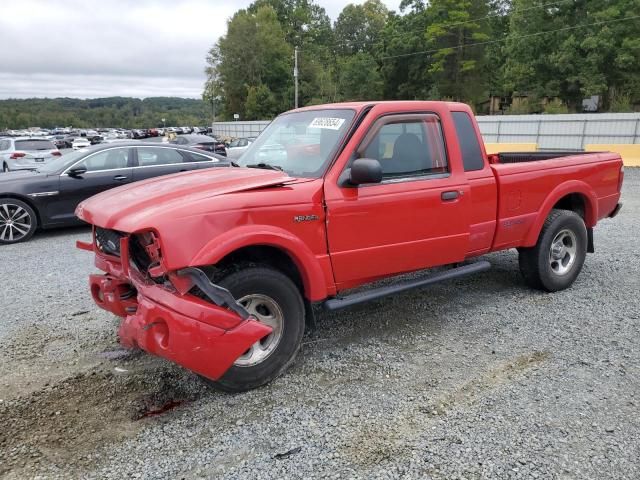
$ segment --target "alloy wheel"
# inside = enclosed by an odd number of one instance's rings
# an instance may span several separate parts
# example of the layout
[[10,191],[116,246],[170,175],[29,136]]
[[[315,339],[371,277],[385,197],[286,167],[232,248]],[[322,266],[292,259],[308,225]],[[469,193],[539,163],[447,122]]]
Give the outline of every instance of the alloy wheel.
[[249,367],[263,362],[277,347],[282,337],[283,332],[284,318],[282,310],[276,302],[271,298],[265,295],[257,294],[243,296],[239,302],[255,319],[262,323],[270,326],[273,330],[270,334],[254,343],[244,354],[237,359],[234,365],[242,367]]
[[18,205],[10,203],[2,203],[0,206],[0,240],[7,242],[16,242],[28,235],[32,227],[32,219],[30,214],[22,207]]
[[551,268],[554,273],[561,276],[567,274],[571,269],[575,263],[577,252],[577,239],[575,234],[571,230],[565,229],[559,232],[552,241],[549,253],[549,263]]

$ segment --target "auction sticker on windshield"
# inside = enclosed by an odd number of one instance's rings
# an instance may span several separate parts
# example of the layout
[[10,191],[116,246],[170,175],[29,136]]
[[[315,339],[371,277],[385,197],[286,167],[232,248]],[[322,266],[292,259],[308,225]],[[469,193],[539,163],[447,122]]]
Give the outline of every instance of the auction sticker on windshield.
[[309,128],[319,128],[324,129],[339,130],[343,123],[344,123],[345,119],[341,118],[315,117],[309,126]]

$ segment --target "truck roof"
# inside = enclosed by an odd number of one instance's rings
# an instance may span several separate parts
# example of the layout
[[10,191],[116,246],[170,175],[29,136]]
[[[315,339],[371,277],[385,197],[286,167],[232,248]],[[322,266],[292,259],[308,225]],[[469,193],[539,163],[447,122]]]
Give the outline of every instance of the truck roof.
[[291,110],[289,112],[307,111],[316,110],[349,108],[359,111],[368,106],[383,105],[393,105],[406,108],[411,107],[426,106],[426,104],[437,104],[446,106],[448,108],[453,108],[465,110],[469,109],[468,105],[460,102],[437,101],[429,100],[389,100],[385,101],[370,101],[348,102],[325,104],[309,106]]

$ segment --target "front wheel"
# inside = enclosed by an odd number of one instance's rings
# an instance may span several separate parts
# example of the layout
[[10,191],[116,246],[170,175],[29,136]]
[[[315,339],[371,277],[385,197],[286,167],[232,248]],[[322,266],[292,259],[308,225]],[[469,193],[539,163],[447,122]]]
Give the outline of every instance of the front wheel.
[[10,170],[7,164],[5,163],[3,163],[3,167],[2,169],[4,173],[6,173],[10,172]]
[[17,199],[11,198],[0,198],[0,244],[11,244],[29,240],[33,235],[37,227],[37,218],[35,212],[29,205]]
[[288,277],[279,271],[269,267],[251,266],[226,275],[216,283],[228,290],[247,310],[257,320],[272,327],[272,333],[253,344],[244,354],[240,356],[229,370],[217,381],[207,380],[214,388],[228,392],[239,392],[256,388],[270,382],[286,370],[293,362],[301,346],[305,322],[305,311],[304,302],[300,291]]
[[559,291],[568,288],[573,284],[581,270],[585,260],[587,251],[587,231],[583,219],[577,214],[571,211],[555,209],[550,214],[544,224],[536,245],[531,248],[523,248],[519,250],[519,264],[521,272],[527,284],[534,288],[551,292]]

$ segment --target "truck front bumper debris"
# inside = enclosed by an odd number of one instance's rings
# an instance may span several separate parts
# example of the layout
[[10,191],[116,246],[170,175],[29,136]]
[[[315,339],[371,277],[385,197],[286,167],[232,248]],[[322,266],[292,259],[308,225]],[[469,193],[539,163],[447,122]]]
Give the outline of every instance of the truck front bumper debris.
[[257,341],[271,333],[271,328],[249,316],[244,318],[237,312],[224,306],[215,305],[188,293],[182,295],[167,285],[159,285],[144,277],[136,270],[128,268],[128,258],[108,257],[96,252],[95,265],[107,274],[90,275],[90,286],[92,297],[98,306],[123,318],[119,331],[120,342],[127,348],[140,348],[151,354],[165,358],[210,379],[219,379],[233,363]]

